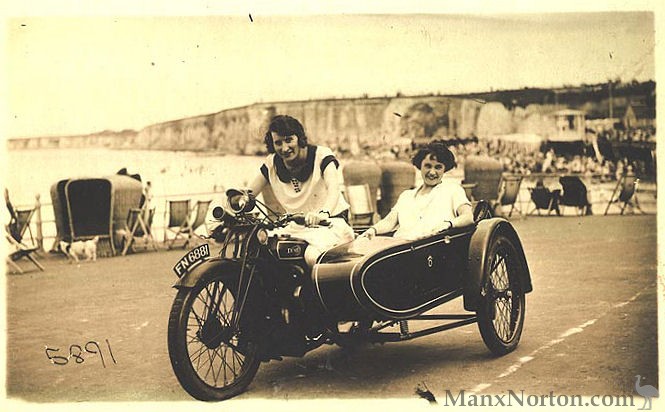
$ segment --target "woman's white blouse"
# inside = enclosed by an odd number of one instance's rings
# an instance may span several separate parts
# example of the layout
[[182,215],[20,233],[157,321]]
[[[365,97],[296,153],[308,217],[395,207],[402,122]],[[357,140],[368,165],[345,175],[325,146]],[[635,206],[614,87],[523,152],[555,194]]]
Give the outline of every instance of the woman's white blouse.
[[460,206],[470,203],[462,186],[456,182],[444,180],[425,195],[416,197],[419,188],[403,191],[393,208],[393,212],[397,213],[398,228],[393,237],[412,240],[435,233],[448,227],[446,221],[450,221],[457,216],[457,211]]
[[[327,196],[328,190],[323,177],[323,171],[332,162],[336,162],[333,166],[338,174],[336,159],[331,150],[323,146],[309,146],[310,153],[314,154],[313,158],[308,158],[308,166],[312,174],[302,181],[295,178],[285,182],[279,176],[276,163],[276,154],[270,154],[265,161],[262,173],[269,183],[276,198],[282,206],[288,213],[311,212],[317,212],[322,210]],[[333,209],[329,211],[332,217],[348,209],[349,205],[340,193],[337,204]]]

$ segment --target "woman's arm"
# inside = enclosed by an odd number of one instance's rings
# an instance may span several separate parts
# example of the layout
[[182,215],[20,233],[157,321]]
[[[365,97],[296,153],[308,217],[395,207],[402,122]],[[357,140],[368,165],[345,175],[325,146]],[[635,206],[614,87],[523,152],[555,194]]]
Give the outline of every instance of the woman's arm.
[[459,206],[456,212],[457,216],[451,221],[452,227],[463,227],[471,225],[474,223],[473,218],[473,210],[470,204],[467,203]]
[[339,196],[341,195],[337,170],[336,165],[332,162],[325,167],[323,174],[323,179],[327,189],[327,193],[322,210],[329,212],[333,212],[339,200]]
[[259,173],[252,181],[248,187],[249,190],[251,190],[254,196],[258,196],[264,188],[268,183],[267,179],[262,175],[264,174]]
[[360,237],[368,237],[366,238],[371,239],[376,235],[387,233],[393,230],[397,227],[398,223],[398,213],[395,206],[385,217],[378,222],[373,225],[360,235]]

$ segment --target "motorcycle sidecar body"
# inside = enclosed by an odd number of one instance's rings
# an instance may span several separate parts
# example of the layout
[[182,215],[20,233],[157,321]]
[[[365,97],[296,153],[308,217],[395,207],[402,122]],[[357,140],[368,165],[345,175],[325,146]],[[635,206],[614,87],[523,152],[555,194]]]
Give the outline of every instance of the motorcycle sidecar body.
[[466,310],[474,310],[487,269],[484,264],[489,246],[496,235],[500,233],[510,240],[519,255],[515,261],[520,267],[520,275],[523,291],[531,292],[531,281],[522,247],[515,231],[507,220],[500,218],[484,219],[476,225],[440,233],[413,241],[377,236],[370,240],[360,238],[332,249],[325,253],[314,267],[312,273],[313,290],[327,315],[338,321],[372,318],[376,320],[398,320],[409,319],[457,297],[464,295]]

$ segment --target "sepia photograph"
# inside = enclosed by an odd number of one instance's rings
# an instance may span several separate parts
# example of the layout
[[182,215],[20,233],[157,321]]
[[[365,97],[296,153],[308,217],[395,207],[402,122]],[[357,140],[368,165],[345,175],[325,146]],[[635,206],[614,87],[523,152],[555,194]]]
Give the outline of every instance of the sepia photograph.
[[663,16],[655,1],[564,1],[545,6],[510,1],[434,2],[230,2],[221,6],[198,0],[187,6],[168,1],[155,9],[126,2],[108,6],[72,0],[61,4],[9,2],[2,22],[3,32],[2,221],[4,229],[3,334],[5,410],[212,408],[306,408],[377,407],[393,410],[425,407],[583,408],[659,410],[659,327],[664,289],[659,263],[657,104],[658,33]]

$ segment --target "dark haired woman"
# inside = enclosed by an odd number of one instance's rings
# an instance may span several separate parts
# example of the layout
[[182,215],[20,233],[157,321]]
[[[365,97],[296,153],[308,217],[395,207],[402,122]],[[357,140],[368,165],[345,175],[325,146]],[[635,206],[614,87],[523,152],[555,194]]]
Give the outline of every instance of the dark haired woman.
[[403,192],[388,215],[365,231],[361,236],[371,238],[376,235],[386,233],[396,229],[394,237],[412,240],[454,227],[460,227],[469,225],[473,223],[473,213],[471,205],[461,185],[450,181],[442,181],[443,174],[457,166],[453,154],[442,142],[434,141],[418,151],[411,162],[421,171],[423,183],[420,187]]
[[[353,231],[348,224],[348,212],[349,206],[342,196],[339,184],[340,180],[338,168],[339,164],[332,151],[328,147],[309,145],[302,125],[297,119],[284,115],[279,115],[272,118],[264,139],[269,154],[249,188],[257,196],[266,185],[270,185],[275,197],[287,213],[305,213],[306,227],[292,222],[283,231],[308,241],[309,245],[305,252],[305,259],[311,268],[321,253],[336,245],[353,239]],[[316,226],[323,220],[329,220],[330,226]]]

